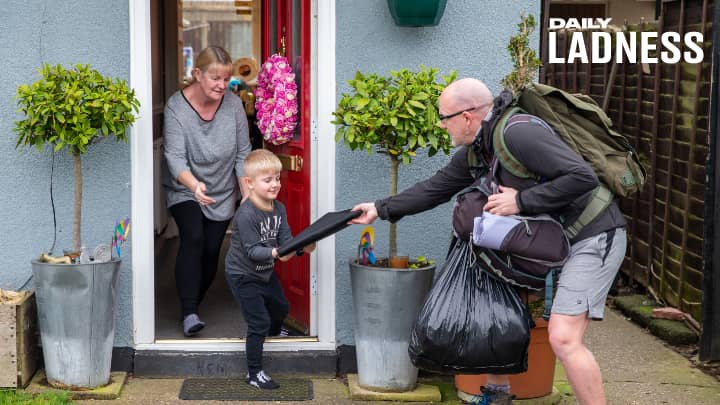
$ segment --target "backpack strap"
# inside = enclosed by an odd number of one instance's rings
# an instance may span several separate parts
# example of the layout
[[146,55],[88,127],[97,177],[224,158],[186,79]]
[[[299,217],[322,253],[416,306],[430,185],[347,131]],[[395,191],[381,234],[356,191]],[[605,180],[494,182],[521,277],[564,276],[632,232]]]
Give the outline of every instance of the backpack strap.
[[471,185],[458,192],[457,197],[458,197],[467,193],[475,191],[479,191],[485,195],[485,196],[489,196],[493,194],[492,190],[489,187],[487,183],[487,177],[482,176]]
[[478,179],[482,177],[487,173],[488,169],[487,164],[478,157],[473,145],[467,146],[467,162],[470,172],[474,179]]
[[558,271],[555,269],[549,271],[545,279],[545,296],[544,311],[542,317],[544,320],[548,321],[550,317],[552,304],[553,300],[553,294],[554,282],[555,276]]
[[585,226],[600,215],[612,202],[613,198],[613,194],[608,187],[601,183],[600,185],[593,190],[590,200],[584,209],[574,223],[566,227],[565,226],[566,233],[570,239],[571,239],[578,235],[583,228]]
[[472,145],[467,147],[467,157],[468,167],[472,169],[478,166],[479,165],[479,161],[475,152],[472,146]]
[[[520,107],[511,107],[503,115],[493,131],[493,145],[496,158],[502,167],[513,175],[520,178],[532,178],[540,182],[540,177],[530,171],[512,155],[507,146],[504,139],[504,134],[509,119],[515,114],[524,112]],[[565,227],[566,233],[569,239],[571,239],[578,235],[581,230],[601,214],[611,203],[613,199],[613,194],[608,187],[601,183],[593,192],[589,202],[575,222]]]
[[521,178],[536,178],[537,176],[531,172],[520,162],[515,158],[509,150],[505,142],[504,135],[508,120],[515,114],[523,112],[522,108],[516,107],[510,107],[503,115],[493,130],[493,147],[495,155],[498,159],[503,168],[515,176]]

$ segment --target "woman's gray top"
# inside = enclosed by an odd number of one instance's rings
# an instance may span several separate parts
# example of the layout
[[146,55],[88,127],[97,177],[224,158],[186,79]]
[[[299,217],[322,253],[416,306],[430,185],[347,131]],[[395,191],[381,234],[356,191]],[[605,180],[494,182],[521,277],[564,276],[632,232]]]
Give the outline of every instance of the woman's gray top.
[[202,119],[179,90],[169,98],[164,111],[164,154],[169,174],[164,181],[168,207],[190,200],[195,201],[194,190],[190,190],[176,180],[182,171],[190,171],[197,180],[206,184],[206,195],[216,200],[214,204],[200,206],[203,213],[209,220],[220,221],[230,219],[234,214],[238,187],[237,178],[243,175],[243,162],[251,150],[248,123],[241,98],[230,92],[226,92],[213,119],[208,121]]

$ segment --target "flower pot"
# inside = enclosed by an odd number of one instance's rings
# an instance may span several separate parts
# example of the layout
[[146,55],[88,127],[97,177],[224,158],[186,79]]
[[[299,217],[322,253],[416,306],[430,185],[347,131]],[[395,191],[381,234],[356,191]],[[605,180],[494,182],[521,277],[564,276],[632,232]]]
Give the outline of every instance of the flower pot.
[[[509,379],[512,394],[516,395],[517,399],[525,399],[541,397],[548,395],[552,392],[555,368],[555,356],[549,343],[547,327],[547,322],[541,319],[535,319],[536,327],[531,330],[531,336],[528,354],[528,370],[520,374],[510,375]],[[480,391],[480,386],[486,385],[486,375],[455,375],[455,383],[459,397],[477,395]]]
[[409,266],[409,257],[407,256],[394,256],[388,258],[388,266],[392,268],[399,269],[407,269]]
[[49,384],[61,388],[93,388],[108,384],[114,336],[115,288],[121,263],[120,259],[114,259],[110,262],[87,264],[54,264],[32,261],[32,269],[35,280],[39,323],[46,375]]
[[358,384],[362,387],[373,391],[392,392],[401,392],[413,390],[416,386],[418,369],[412,365],[408,353],[408,349],[412,326],[431,287],[435,268],[434,265],[412,270],[373,267],[361,265],[355,260],[350,260],[350,270],[355,322],[355,339],[358,374]]
[[388,0],[388,5],[391,14],[397,26],[409,26],[413,27],[424,26],[436,26],[439,22],[444,12],[446,6],[447,0]]

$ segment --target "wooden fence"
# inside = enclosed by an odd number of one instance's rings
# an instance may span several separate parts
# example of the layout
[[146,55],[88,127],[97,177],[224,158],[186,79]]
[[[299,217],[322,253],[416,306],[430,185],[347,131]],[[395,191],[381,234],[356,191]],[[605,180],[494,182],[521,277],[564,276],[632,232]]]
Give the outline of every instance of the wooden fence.
[[[712,0],[684,0],[664,4],[660,20],[621,28],[625,33],[633,31],[678,32],[683,37],[686,32],[697,31],[703,33],[704,62],[695,64],[683,62],[673,64],[612,63],[603,64],[581,63],[545,64],[543,80],[547,83],[573,92],[581,92],[592,96],[608,113],[618,130],[626,135],[637,150],[648,173],[648,181],[643,191],[621,201],[621,208],[628,222],[629,244],[622,270],[630,279],[644,286],[660,299],[691,314],[696,320],[700,319],[702,301],[704,200],[706,185],[705,167],[708,156],[711,77]],[[566,57],[569,44],[567,31],[559,31],[556,56]],[[658,56],[663,49],[659,44],[652,56]],[[582,31],[585,36],[589,44],[590,31]]]

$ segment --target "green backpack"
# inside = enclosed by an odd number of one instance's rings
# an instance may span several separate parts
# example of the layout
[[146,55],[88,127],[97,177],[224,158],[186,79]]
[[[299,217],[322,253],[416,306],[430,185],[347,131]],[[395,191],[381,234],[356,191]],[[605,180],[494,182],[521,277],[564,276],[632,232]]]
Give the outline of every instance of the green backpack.
[[[522,165],[510,152],[504,142],[504,131],[508,120],[512,115],[522,112],[537,116],[549,124],[566,143],[586,160],[599,177],[601,184],[594,192],[591,201],[575,223],[566,226],[566,230],[571,238],[596,217],[611,203],[614,195],[626,197],[642,189],[646,179],[646,171],[640,162],[637,154],[626,137],[613,129],[611,120],[591,97],[579,94],[573,95],[551,86],[535,83],[523,89],[500,119],[493,132],[493,145],[495,154],[503,168],[519,178],[536,178],[537,176]],[[475,167],[477,158],[470,147],[469,162]]]

